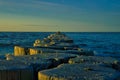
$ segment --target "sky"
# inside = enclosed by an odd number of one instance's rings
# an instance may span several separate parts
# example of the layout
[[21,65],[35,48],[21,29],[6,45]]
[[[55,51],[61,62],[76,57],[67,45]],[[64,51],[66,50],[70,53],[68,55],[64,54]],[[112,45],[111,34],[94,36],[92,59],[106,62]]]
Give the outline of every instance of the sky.
[[14,32],[20,31],[27,32],[25,31],[39,32],[51,32],[55,31],[72,32],[120,32],[120,0],[0,0],[0,31],[16,31]]

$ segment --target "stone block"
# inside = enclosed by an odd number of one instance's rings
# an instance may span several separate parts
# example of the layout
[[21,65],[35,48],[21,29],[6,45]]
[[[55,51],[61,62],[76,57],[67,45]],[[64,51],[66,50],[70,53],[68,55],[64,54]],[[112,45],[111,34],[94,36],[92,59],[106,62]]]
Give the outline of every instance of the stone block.
[[19,62],[18,62],[10,60],[11,61],[7,60],[3,60],[1,61],[0,62],[0,80],[33,80],[33,68],[29,66],[24,64],[25,63]]
[[61,65],[56,68],[51,69],[47,70],[40,71],[38,74],[38,80],[112,80],[116,79],[117,76],[119,76],[119,72],[118,72],[115,70],[111,68],[105,67],[100,65],[94,64],[64,64],[62,65]]

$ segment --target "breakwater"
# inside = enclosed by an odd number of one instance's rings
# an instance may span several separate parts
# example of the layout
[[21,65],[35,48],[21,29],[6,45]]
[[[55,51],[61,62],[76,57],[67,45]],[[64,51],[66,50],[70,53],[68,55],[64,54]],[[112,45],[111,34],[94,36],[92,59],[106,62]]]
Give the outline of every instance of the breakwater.
[[14,49],[14,54],[7,54],[4,56],[0,58],[0,80],[115,80],[120,79],[119,75],[120,75],[119,69],[120,67],[120,63],[119,59],[111,57],[104,57],[96,56],[92,50],[88,50],[80,47],[74,43],[74,40],[73,40],[64,34],[63,34],[59,32],[51,35],[50,35],[42,40],[38,39],[32,44],[34,46],[15,46]]

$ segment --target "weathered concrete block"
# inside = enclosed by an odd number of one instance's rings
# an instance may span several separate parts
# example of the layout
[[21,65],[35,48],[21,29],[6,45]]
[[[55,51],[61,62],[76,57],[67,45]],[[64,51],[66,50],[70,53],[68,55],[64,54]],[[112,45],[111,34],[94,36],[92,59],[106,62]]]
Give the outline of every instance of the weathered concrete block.
[[[94,52],[93,51],[85,50],[62,50],[53,48],[53,46],[49,47],[40,47],[30,48],[29,51],[30,49],[29,54],[32,55],[36,54],[40,54],[44,53],[42,54],[47,53],[59,53],[57,54],[62,53],[73,54],[82,55],[89,56],[93,56],[94,54]],[[62,48],[60,47],[55,47],[58,48]]]
[[29,50],[30,53],[28,54],[33,55],[38,54],[43,52],[39,49],[31,48],[29,49],[30,51]]
[[115,62],[116,61],[120,61],[116,59],[111,57],[107,57],[95,56],[78,56],[78,57],[70,59],[69,62],[70,64],[75,63],[92,63],[93,64],[98,63],[96,64],[100,63],[109,64],[114,64]]
[[79,63],[79,64],[84,63],[89,64],[87,63],[91,64],[89,63],[94,64],[104,64],[104,66],[112,68],[117,70],[120,71],[120,61],[117,59],[112,57],[108,57],[94,56],[78,56],[80,57],[73,58],[68,61],[70,64]]
[[57,68],[46,70],[40,71],[38,74],[38,80],[114,80],[118,75],[119,77],[119,72],[118,72],[115,70],[111,68],[106,67],[95,64],[64,64],[57,67]]
[[33,80],[33,76],[34,78],[33,73],[33,68],[29,66],[24,64],[25,63],[13,61],[2,60],[1,62],[0,60],[0,80]]
[[14,56],[20,56],[29,55],[30,51],[29,49],[33,46],[14,46]]
[[[39,71],[55,67],[59,65],[60,64],[68,62],[69,59],[72,58],[76,57],[78,55],[70,54],[58,53],[60,54],[56,53],[58,54],[53,53],[55,54],[51,53],[46,53],[48,54],[44,54],[30,55],[20,56],[6,55],[6,59],[5,61],[1,61],[0,68],[3,69],[5,65],[6,67],[7,65],[7,68],[4,70],[8,70],[9,73],[8,67],[9,68],[11,68],[9,67],[16,69],[14,68],[18,68],[16,70],[20,70],[18,69],[20,66],[24,65],[22,66],[27,66],[32,68],[33,70],[34,75],[34,79],[37,80],[37,76],[38,72]],[[27,73],[23,74],[24,76],[28,75],[28,76],[31,74],[27,74],[30,72],[26,71],[25,70],[27,69],[23,70],[24,71]],[[25,79],[24,77],[24,80],[32,80],[30,79]],[[17,77],[17,74],[16,75]],[[22,80],[22,77],[21,78]]]
[[19,46],[15,46],[14,49],[14,56],[21,56],[26,55],[26,53],[25,48]]

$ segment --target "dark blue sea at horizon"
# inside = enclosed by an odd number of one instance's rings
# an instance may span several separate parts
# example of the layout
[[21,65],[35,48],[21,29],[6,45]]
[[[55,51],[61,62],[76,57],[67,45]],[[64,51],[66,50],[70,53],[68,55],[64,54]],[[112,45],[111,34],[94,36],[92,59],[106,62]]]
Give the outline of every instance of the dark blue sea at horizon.
[[[89,49],[94,51],[96,55],[101,56],[105,56],[120,57],[120,32],[63,32],[72,39],[74,40],[75,44],[79,45],[80,49],[81,48]],[[28,45],[32,46],[35,40],[38,39],[42,39],[53,33],[54,32],[0,32],[0,54],[13,53],[14,49],[13,49],[15,45],[20,45],[24,46]]]

